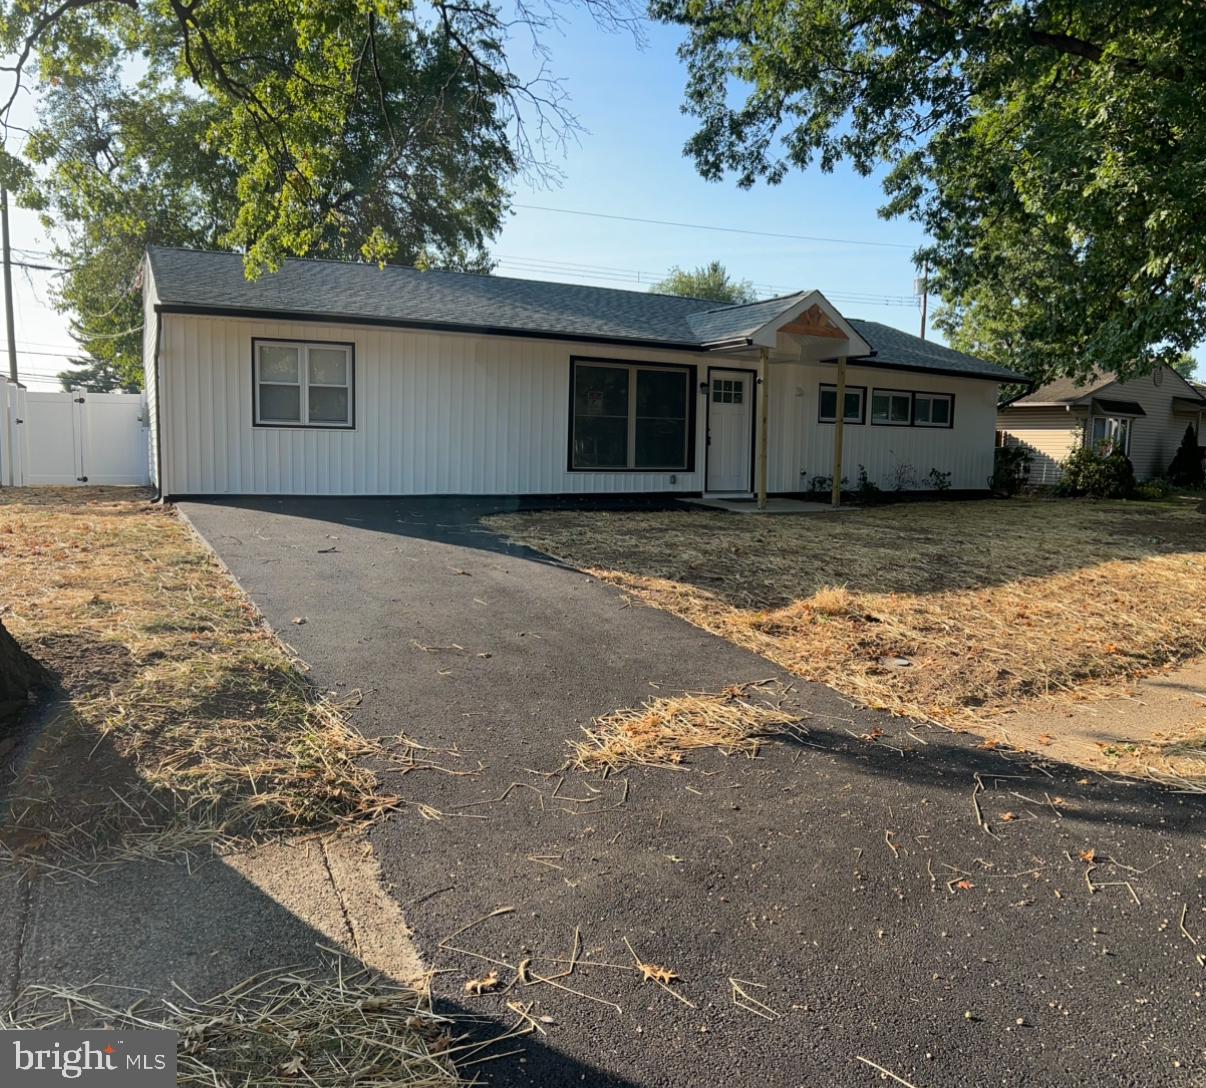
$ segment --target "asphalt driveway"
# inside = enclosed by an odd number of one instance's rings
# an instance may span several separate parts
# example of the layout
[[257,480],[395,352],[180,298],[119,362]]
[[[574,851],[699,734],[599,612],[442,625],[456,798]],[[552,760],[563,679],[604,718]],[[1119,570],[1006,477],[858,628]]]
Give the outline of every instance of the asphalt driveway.
[[[409,773],[395,784],[400,795],[447,814],[432,820],[409,808],[374,831],[374,849],[436,975],[435,992],[501,1023],[514,1021],[506,1001],[528,1003],[545,1034],[513,1045],[525,1052],[470,1070],[497,1084],[845,1086],[881,1084],[875,1063],[916,1088],[1075,1085],[1197,1086],[1206,1084],[1202,994],[1206,979],[1206,800],[978,750],[973,739],[855,710],[828,689],[797,683],[764,660],[486,532],[476,519],[496,506],[471,501],[264,499],[181,503],[187,515],[326,689],[365,693],[354,721],[370,735],[404,732],[432,748],[461,751],[445,765],[482,771],[472,777]],[[569,740],[596,715],[653,696],[767,678],[794,687],[789,700],[808,716],[806,736],[767,745],[756,760],[706,753],[684,770],[639,770],[611,779],[559,773]],[[498,964],[504,983],[523,960],[547,978],[572,951],[580,933],[579,965],[554,985],[519,985],[503,995],[466,997],[463,984]],[[678,997],[618,966],[633,962],[624,937],[644,960],[673,969]]]

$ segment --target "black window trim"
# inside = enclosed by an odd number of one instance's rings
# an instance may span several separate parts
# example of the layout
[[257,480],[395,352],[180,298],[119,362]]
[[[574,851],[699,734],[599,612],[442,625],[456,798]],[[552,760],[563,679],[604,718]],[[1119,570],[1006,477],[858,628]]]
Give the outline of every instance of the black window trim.
[[[937,390],[909,390],[887,387],[871,387],[871,399],[877,392],[892,395],[907,395],[909,399],[909,418],[908,422],[876,421],[872,413],[867,416],[871,426],[898,428],[911,427],[934,430],[953,429],[955,416],[956,393]],[[938,397],[946,398],[950,403],[949,421],[945,424],[918,423],[916,419],[916,400],[917,396]]]
[[[666,363],[647,360],[571,355],[569,361],[567,438],[567,471],[573,473],[640,473],[671,474],[694,473],[696,464],[697,380],[698,367],[692,364]],[[576,372],[578,363],[587,364],[610,364],[618,367],[681,371],[685,374],[687,387],[687,410],[686,467],[576,467],[574,461],[574,411]]]
[[909,417],[907,421],[875,421],[873,409],[869,411],[868,417],[872,426],[901,427],[909,427],[914,425],[913,395],[915,391],[882,387],[873,387],[871,393],[872,402],[876,394],[886,394],[890,396],[904,396],[908,398],[909,406]]
[[[251,337],[252,428],[307,430],[353,431],[357,429],[356,416],[356,345],[354,341],[339,341],[312,339],[305,337]],[[259,421],[259,413],[257,359],[258,346],[262,343],[271,343],[325,347],[341,347],[349,350],[349,422],[345,424],[328,422],[288,421]]]
[[[928,390],[920,390],[913,393],[913,400],[911,409],[912,425],[925,429],[953,429],[955,414],[955,403],[956,395],[952,393]],[[937,424],[930,422],[916,422],[916,400],[918,396],[934,398],[938,397],[948,399],[949,405],[948,422],[944,424]]]
[[[832,382],[820,382],[818,389],[817,423],[821,424],[836,425],[836,396],[837,384]],[[845,388],[846,393],[857,391],[861,393],[860,402],[860,414],[858,420],[844,419],[844,426],[865,425],[867,420],[868,399],[866,386],[860,385],[847,384]],[[835,419],[823,419],[821,412],[821,392],[831,388],[835,393]]]

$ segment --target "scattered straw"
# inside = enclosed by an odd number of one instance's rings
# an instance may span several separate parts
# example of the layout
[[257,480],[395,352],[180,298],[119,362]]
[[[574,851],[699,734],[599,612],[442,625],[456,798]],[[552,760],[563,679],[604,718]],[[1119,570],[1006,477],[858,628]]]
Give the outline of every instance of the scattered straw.
[[640,972],[644,981],[653,982],[683,1004],[693,1009],[697,1006],[675,990],[670,984],[679,980],[679,976],[669,968],[641,960],[626,937],[623,941],[633,959],[636,970]]
[[438,761],[411,740],[383,743],[366,739],[348,725],[347,711],[356,696],[316,692],[286,648],[264,627],[242,593],[171,509],[154,506],[138,490],[91,489],[7,489],[0,493],[0,562],[5,568],[5,624],[25,647],[59,674],[67,698],[61,714],[42,733],[11,792],[14,798],[0,841],[0,857],[75,871],[97,864],[139,857],[175,857],[203,844],[261,839],[278,834],[370,821],[407,802],[383,792],[376,768],[475,773],[447,765],[458,753],[444,753]]
[[617,710],[594,720],[585,731],[587,740],[572,743],[574,765],[583,770],[605,769],[614,770],[631,765],[672,766],[681,764],[687,752],[708,747],[731,753],[756,754],[762,738],[783,732],[800,720],[800,716],[769,705],[750,701],[746,696],[759,685],[733,685],[718,693],[699,693],[648,700],[638,708]]
[[761,654],[802,678],[823,682],[869,707],[950,726],[982,726],[1032,701],[1062,702],[1116,693],[1124,682],[1206,653],[1206,610],[1190,605],[1206,577],[1206,523],[1190,504],[1013,500],[1006,502],[925,503],[865,510],[854,516],[753,518],[709,511],[621,512],[558,511],[500,515],[485,519],[489,527],[561,559],[651,604]]
[[322,970],[284,970],[253,977],[210,999],[197,1001],[185,994],[183,1000],[129,1004],[129,989],[113,989],[111,1001],[101,986],[80,993],[60,987],[29,987],[0,1019],[0,1029],[86,1028],[102,1025],[123,1030],[162,1028],[179,1032],[177,1084],[195,1086],[256,1084],[262,1088],[306,1084],[321,1088],[344,1088],[353,1083],[362,1088],[442,1088],[464,1083],[456,1072],[456,1062],[479,1052],[483,1045],[461,1042],[454,1033],[456,1021],[432,1013],[427,995],[385,982],[337,957]]

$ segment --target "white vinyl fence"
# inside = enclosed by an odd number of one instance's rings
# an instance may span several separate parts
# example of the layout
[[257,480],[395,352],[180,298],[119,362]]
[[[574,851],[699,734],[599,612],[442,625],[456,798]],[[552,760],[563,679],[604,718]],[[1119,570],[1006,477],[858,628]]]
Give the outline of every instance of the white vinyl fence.
[[147,410],[144,398],[139,394],[44,391],[35,391],[0,377],[0,484],[7,486],[90,485],[146,485],[149,481],[149,451]]

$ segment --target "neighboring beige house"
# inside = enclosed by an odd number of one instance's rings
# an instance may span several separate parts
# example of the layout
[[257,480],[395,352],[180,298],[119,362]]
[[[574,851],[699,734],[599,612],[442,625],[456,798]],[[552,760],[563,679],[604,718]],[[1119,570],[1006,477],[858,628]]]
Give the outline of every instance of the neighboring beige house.
[[1206,394],[1167,365],[1150,374],[1122,382],[1108,374],[1079,385],[1065,378],[1033,390],[1001,405],[997,422],[999,445],[1025,445],[1033,456],[1028,482],[1035,485],[1054,485],[1061,479],[1063,460],[1087,439],[1094,443],[1109,439],[1120,443],[1132,461],[1137,479],[1143,481],[1165,473],[1189,424],[1202,441],[1206,436]]

